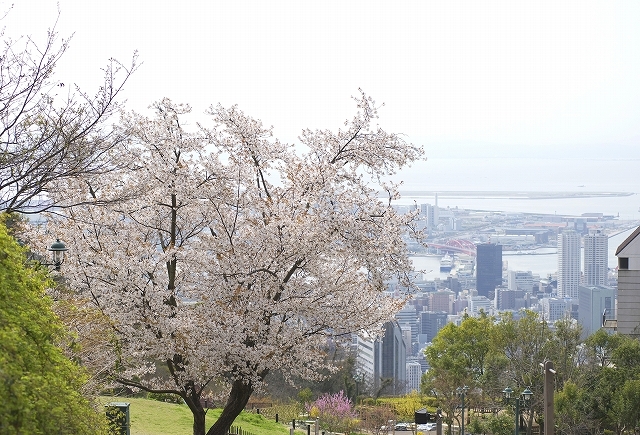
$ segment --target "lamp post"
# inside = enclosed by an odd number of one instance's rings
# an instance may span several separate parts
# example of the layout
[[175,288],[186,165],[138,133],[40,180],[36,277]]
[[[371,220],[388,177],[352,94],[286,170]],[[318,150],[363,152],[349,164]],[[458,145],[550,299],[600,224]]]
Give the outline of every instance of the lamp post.
[[465,397],[468,391],[469,391],[469,387],[465,385],[464,387],[458,387],[456,390],[456,395],[460,397],[461,397],[461,430],[460,435],[464,435],[464,426],[465,422],[464,418],[465,402]]
[[65,245],[60,239],[56,239],[56,240],[48,249],[48,251],[52,252],[52,257],[53,263],[39,263],[45,266],[54,266],[55,271],[60,271],[62,262],[64,261],[64,253],[68,250]]
[[59,271],[62,263],[64,260],[64,254],[67,250],[66,245],[57,238],[56,241],[52,244],[48,250],[52,252],[53,263],[55,270]]
[[511,399],[513,399],[515,404],[515,424],[514,435],[519,435],[520,418],[520,414],[521,408],[529,408],[531,403],[531,399],[533,394],[528,386],[521,394],[520,397],[512,397],[513,390],[508,387],[503,390],[504,397],[507,403],[510,403]]

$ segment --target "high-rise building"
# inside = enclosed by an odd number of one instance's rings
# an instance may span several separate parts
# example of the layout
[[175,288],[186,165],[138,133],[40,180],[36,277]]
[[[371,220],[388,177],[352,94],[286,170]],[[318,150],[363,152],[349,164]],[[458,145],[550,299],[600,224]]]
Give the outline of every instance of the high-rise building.
[[473,317],[477,317],[483,312],[492,316],[493,312],[493,302],[484,296],[474,296],[469,298],[468,313],[470,315]]
[[369,337],[362,337],[354,333],[353,338],[353,346],[356,352],[356,364],[359,372],[363,377],[366,384],[372,387],[376,386],[378,382],[376,377],[377,373],[376,349],[377,341]]
[[408,302],[402,309],[395,314],[395,318],[400,325],[403,331],[403,335],[409,334],[407,345],[408,354],[413,354],[413,345],[418,341],[417,339],[419,331],[418,324],[418,314],[414,305]]
[[618,257],[618,283],[617,306],[617,332],[635,337],[640,337],[640,226],[617,248],[615,255]]
[[439,312],[426,311],[419,314],[419,333],[422,337],[423,343],[431,342],[437,334],[448,322],[448,313],[443,311]]
[[522,290],[512,290],[501,287],[496,287],[495,293],[494,306],[496,310],[501,311],[512,310],[516,311],[524,308],[528,308],[528,299],[530,295],[526,292]]
[[578,298],[578,290],[580,283],[580,275],[581,271],[580,262],[581,255],[580,236],[576,231],[568,230],[558,234],[557,244],[558,266],[557,293],[559,298]]
[[420,385],[423,372],[420,363],[416,361],[407,361],[406,366],[407,382],[407,386],[405,392],[410,393],[413,391],[420,391]]
[[433,230],[437,228],[438,222],[438,208],[437,201],[435,206],[430,204],[420,204],[420,211],[425,220],[425,225],[428,230]]
[[477,245],[476,266],[476,288],[479,296],[483,296],[492,299],[494,296],[495,287],[502,285],[502,245],[498,244],[486,243]]
[[386,394],[399,394],[404,391],[406,383],[406,367],[407,349],[401,328],[397,321],[389,321],[384,324],[384,332],[381,338],[353,336],[353,346],[356,351],[356,363],[366,382],[375,388],[380,388],[382,379],[388,379],[392,381]]
[[598,230],[592,231],[587,235],[584,236],[584,284],[587,286],[603,286],[607,284],[608,266],[608,236]]
[[393,383],[390,389],[389,393],[395,395],[403,393],[405,388],[406,380],[406,357],[407,353],[405,343],[400,326],[396,321],[385,322],[384,329],[384,334],[376,349],[376,356],[379,362],[379,370],[376,374],[378,379],[392,379]]

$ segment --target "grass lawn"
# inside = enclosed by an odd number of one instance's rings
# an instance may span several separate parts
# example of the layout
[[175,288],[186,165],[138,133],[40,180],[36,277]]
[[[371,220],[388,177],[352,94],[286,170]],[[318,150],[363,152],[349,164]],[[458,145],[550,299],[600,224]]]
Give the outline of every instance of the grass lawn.
[[[186,405],[181,405],[139,398],[105,397],[101,397],[101,402],[105,404],[111,402],[130,402],[131,435],[189,435],[193,433],[193,420],[191,412]],[[289,427],[271,420],[267,420],[261,415],[243,412],[236,419],[234,425],[257,435],[289,435]],[[211,409],[207,414],[207,429],[211,426],[220,413],[221,409]]]

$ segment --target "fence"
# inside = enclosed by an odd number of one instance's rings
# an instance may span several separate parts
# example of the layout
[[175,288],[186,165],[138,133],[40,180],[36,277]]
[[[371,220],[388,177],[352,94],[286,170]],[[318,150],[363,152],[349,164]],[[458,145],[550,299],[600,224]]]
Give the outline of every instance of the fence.
[[274,405],[269,407],[261,408],[249,409],[245,409],[245,411],[260,414],[269,419],[276,420],[280,422],[289,422],[294,419],[298,419],[301,411],[301,406],[298,404],[289,404],[287,405]]
[[242,428],[235,426],[231,426],[231,427],[228,433],[230,435],[257,435],[253,433],[242,429]]

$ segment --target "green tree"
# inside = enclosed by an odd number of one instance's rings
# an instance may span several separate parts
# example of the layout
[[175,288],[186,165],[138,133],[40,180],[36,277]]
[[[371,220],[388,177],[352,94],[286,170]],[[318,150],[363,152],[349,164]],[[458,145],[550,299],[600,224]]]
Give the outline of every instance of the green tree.
[[497,374],[496,383],[490,387],[486,386],[485,391],[497,399],[502,389],[508,386],[514,390],[518,395],[527,387],[534,393],[532,397],[532,412],[525,414],[527,426],[527,432],[530,433],[536,416],[542,415],[543,399],[543,375],[539,364],[546,360],[557,360],[560,355],[561,360],[559,374],[572,373],[569,367],[571,362],[575,361],[575,357],[578,351],[580,332],[579,326],[569,321],[556,322],[554,331],[537,313],[527,310],[521,310],[516,317],[511,313],[503,313],[500,318],[500,322],[496,325],[494,358],[502,363],[502,370]]
[[588,430],[591,425],[590,419],[585,418],[584,397],[585,390],[580,388],[578,385],[571,381],[567,381],[563,386],[562,390],[556,393],[554,399],[554,404],[556,416],[555,421],[557,428],[557,432],[569,435],[584,433]]
[[415,390],[410,393],[395,400],[393,403],[395,411],[398,421],[410,422],[414,420],[416,411],[426,407],[425,397],[416,391]]
[[80,393],[86,376],[82,369],[66,357],[61,348],[55,345],[65,334],[62,324],[52,311],[51,301],[45,294],[45,289],[50,283],[44,271],[28,267],[25,263],[24,251],[8,233],[2,217],[0,224],[0,403],[0,434],[94,434],[102,432],[106,426],[104,417],[95,411],[87,399]]
[[627,429],[633,429],[639,426],[640,414],[640,380],[634,379],[630,380],[626,380],[623,386],[614,398],[612,409],[614,414],[617,419],[617,423],[622,430]]
[[461,399],[456,393],[456,389],[465,385],[471,387],[465,398],[465,405],[469,406],[478,400],[476,396],[477,388],[482,385],[485,373],[485,367],[492,348],[491,344],[494,328],[494,319],[484,314],[479,317],[466,316],[459,326],[450,323],[443,327],[432,341],[432,345],[425,350],[425,355],[430,367],[423,379],[421,387],[423,393],[428,394],[433,390],[436,392],[439,405],[444,412],[444,423],[450,426],[459,419]]
[[604,329],[599,329],[599,330],[590,335],[584,342],[584,346],[586,354],[585,356],[590,366],[601,367],[607,366],[610,362],[613,351],[619,346],[624,339],[624,336],[609,333]]
[[551,354],[545,355],[546,359],[555,355],[555,363],[557,372],[556,379],[557,388],[561,388],[565,380],[575,378],[574,373],[578,368],[576,362],[578,352],[581,339],[582,326],[571,319],[567,318],[555,322],[553,338],[550,344],[556,348],[551,350]]
[[487,419],[486,426],[488,432],[494,435],[508,435],[512,434],[514,429],[513,426],[513,414],[503,413],[497,415],[492,415]]
[[610,372],[615,370],[614,381],[606,385],[602,385],[603,389],[608,387],[612,393],[610,405],[608,409],[608,414],[609,420],[615,429],[617,433],[621,433],[628,429],[633,429],[638,425],[640,402],[640,394],[638,393],[640,385],[640,341],[628,337],[621,339],[617,347],[612,351]]

